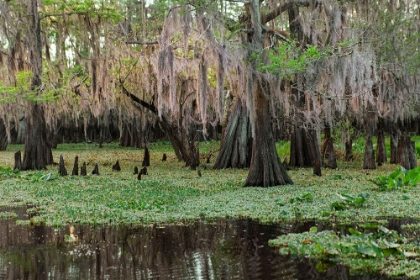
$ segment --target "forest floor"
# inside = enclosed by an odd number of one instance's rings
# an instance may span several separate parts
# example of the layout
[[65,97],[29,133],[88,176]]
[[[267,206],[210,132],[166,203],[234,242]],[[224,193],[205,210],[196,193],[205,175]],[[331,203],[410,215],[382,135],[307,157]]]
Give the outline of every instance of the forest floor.
[[[254,187],[242,188],[248,170],[242,169],[212,170],[212,164],[202,163],[200,166],[201,176],[176,160],[173,150],[168,142],[161,142],[148,144],[152,162],[148,168],[148,175],[143,175],[139,181],[133,173],[134,167],[141,168],[144,150],[120,147],[115,143],[106,144],[101,148],[96,144],[64,144],[52,151],[56,162],[62,154],[69,174],[71,173],[75,156],[79,156],[79,167],[86,161],[88,176],[70,176],[61,177],[57,174],[58,166],[49,166],[48,170],[36,171],[13,172],[14,153],[23,147],[19,145],[9,145],[8,150],[0,152],[0,206],[27,206],[29,212],[36,214],[30,221],[17,221],[21,224],[44,224],[50,226],[62,226],[67,224],[110,225],[126,224],[139,225],[150,225],[158,223],[184,224],[198,219],[207,221],[218,218],[249,218],[264,223],[291,223],[307,221],[316,221],[331,225],[344,224],[359,229],[366,225],[386,226],[390,218],[409,218],[416,223],[420,218],[420,186],[400,186],[391,190],[381,191],[374,182],[380,176],[386,177],[400,167],[386,163],[375,170],[363,170],[360,159],[353,162],[338,162],[339,169],[322,169],[322,177],[314,176],[311,169],[298,169],[287,171],[295,184],[266,188]],[[219,142],[203,142],[199,144],[201,154],[205,154],[218,149]],[[296,247],[312,239],[303,236],[294,247],[297,254],[308,254]],[[292,248],[291,240],[280,240],[272,245]],[[89,175],[96,162],[99,166],[99,175]],[[121,166],[121,171],[112,171],[112,166],[118,159]],[[378,254],[359,248],[361,255]],[[13,213],[0,213],[0,217],[13,216]],[[278,150],[282,153],[284,143],[278,143]],[[162,161],[163,152],[167,154],[167,161]],[[328,254],[337,251],[335,246]],[[352,232],[360,236],[357,230]]]

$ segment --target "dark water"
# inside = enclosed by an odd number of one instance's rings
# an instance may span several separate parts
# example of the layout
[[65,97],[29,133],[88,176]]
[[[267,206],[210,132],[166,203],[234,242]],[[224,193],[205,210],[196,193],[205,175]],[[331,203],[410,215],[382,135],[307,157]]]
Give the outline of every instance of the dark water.
[[[383,277],[367,276],[349,276],[345,267],[333,266],[323,273],[318,273],[314,264],[306,260],[298,260],[280,256],[277,249],[268,246],[268,240],[285,233],[307,231],[311,225],[269,226],[246,220],[229,221],[221,220],[210,223],[197,222],[189,225],[144,227],[138,228],[123,227],[117,228],[91,228],[76,225],[58,229],[41,226],[29,227],[17,226],[13,220],[0,221],[0,279],[178,279],[341,279],[384,279]],[[25,215],[24,209],[18,215]]]

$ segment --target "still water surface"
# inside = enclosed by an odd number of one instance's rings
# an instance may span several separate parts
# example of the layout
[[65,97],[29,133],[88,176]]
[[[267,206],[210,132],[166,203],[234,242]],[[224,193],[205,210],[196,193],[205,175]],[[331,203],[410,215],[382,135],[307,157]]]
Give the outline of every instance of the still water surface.
[[[75,225],[57,229],[41,226],[29,227],[16,225],[14,220],[2,220],[0,224],[0,279],[185,279],[329,279],[385,279],[378,276],[349,276],[347,269],[341,266],[333,266],[323,273],[316,272],[315,265],[307,260],[297,260],[282,256],[277,253],[278,249],[269,247],[267,241],[285,233],[307,231],[312,224],[299,224],[286,226],[262,225],[250,220],[219,220],[212,223],[197,222],[189,225],[158,226],[137,228],[131,227],[108,227],[94,228]],[[25,211],[19,211],[20,219],[25,219]]]

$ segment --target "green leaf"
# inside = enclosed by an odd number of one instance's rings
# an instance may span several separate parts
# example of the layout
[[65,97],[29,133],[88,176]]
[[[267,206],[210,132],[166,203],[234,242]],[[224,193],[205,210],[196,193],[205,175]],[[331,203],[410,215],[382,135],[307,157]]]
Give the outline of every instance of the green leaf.
[[360,244],[356,246],[356,250],[360,253],[368,256],[375,257],[377,256],[377,254],[374,249],[370,246],[367,246],[365,245]]
[[316,226],[312,226],[309,231],[309,232],[313,233],[317,233],[318,230]]
[[363,234],[359,231],[350,227],[348,230],[350,234],[351,233],[353,235],[359,235]]

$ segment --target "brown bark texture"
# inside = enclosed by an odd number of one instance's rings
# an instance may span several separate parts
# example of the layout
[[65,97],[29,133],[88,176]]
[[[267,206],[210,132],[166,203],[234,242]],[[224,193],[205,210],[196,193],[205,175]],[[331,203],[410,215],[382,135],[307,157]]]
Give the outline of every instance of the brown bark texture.
[[14,165],[14,170],[21,170],[22,166],[21,159],[21,151],[17,151],[14,155],[15,164]]
[[254,82],[254,86],[255,118],[255,133],[253,141],[251,164],[247,178],[243,186],[245,187],[252,186],[256,186],[267,187],[279,185],[293,184],[293,182],[287,173],[286,169],[281,163],[275,147],[275,141],[273,137],[271,123],[267,120],[271,120],[270,112],[269,101],[262,91],[262,86],[261,81],[256,79]]
[[59,165],[59,169],[58,172],[60,175],[61,176],[66,176],[68,175],[67,171],[65,167],[64,160],[62,155],[60,155]]
[[378,131],[377,140],[376,158],[376,162],[378,166],[380,166],[384,163],[387,162],[386,150],[384,133],[383,129],[379,129]]
[[76,156],[74,160],[74,163],[72,173],[73,176],[78,176],[79,172],[78,171],[78,156]]
[[[338,167],[333,143],[334,143],[334,139],[331,135],[331,128],[327,125],[324,130],[324,135],[325,139],[323,144],[321,148],[321,152],[322,158],[324,161],[324,166],[332,169],[336,169]],[[324,160],[327,159],[326,161]]]
[[237,98],[226,128],[222,139],[219,153],[214,166],[215,169],[233,168],[246,168],[250,165],[252,150],[252,144],[251,129],[247,110],[241,99]]
[[30,104],[27,114],[27,126],[25,140],[25,148],[23,160],[22,165],[22,170],[38,170],[46,168],[46,166],[53,163],[52,152],[51,148],[48,141],[47,133],[47,129],[44,116],[44,111],[40,104]]

